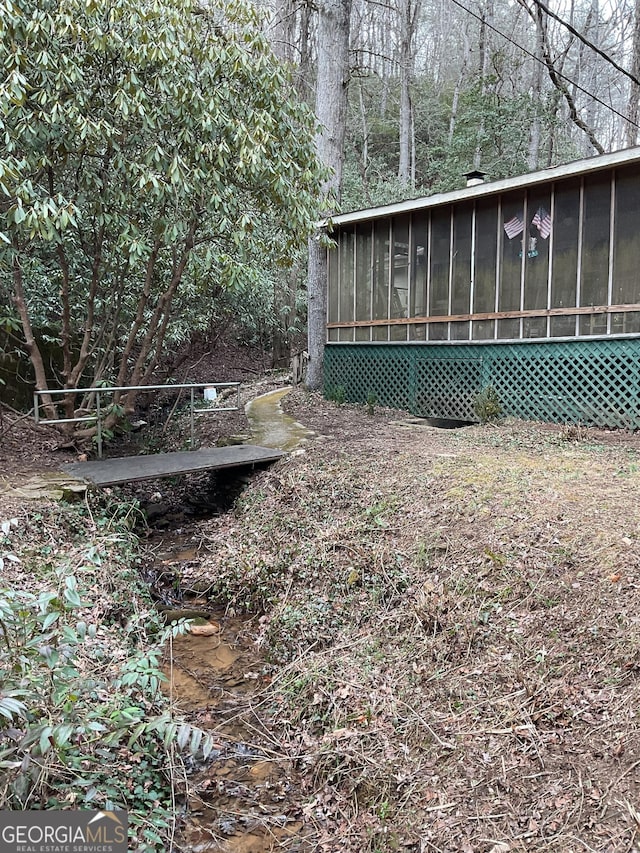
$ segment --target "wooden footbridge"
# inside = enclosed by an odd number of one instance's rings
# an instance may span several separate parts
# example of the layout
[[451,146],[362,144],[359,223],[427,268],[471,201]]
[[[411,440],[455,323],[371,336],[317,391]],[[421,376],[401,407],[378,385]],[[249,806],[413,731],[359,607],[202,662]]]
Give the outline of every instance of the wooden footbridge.
[[129,457],[122,457],[93,461],[73,463],[62,466],[62,470],[73,477],[97,486],[104,487],[137,481],[169,477],[182,474],[209,471],[226,468],[258,465],[274,461],[287,454],[280,450],[255,445],[235,445],[219,448],[207,448],[198,450]]
[[[256,445],[246,444],[186,451],[104,459],[102,453],[103,419],[108,410],[104,399],[131,391],[139,392],[188,393],[191,447],[195,445],[195,418],[200,415],[213,415],[230,411],[237,411],[240,407],[240,382],[211,382],[168,385],[97,387],[88,389],[76,388],[34,392],[34,409],[36,423],[48,424],[90,422],[96,425],[98,460],[62,465],[62,471],[74,478],[89,484],[103,487],[138,481],[148,480],[235,467],[250,467],[275,461],[286,454],[282,450]],[[75,394],[95,396],[95,411],[72,417],[42,418],[41,407],[45,396],[52,398]],[[196,394],[203,396],[197,401]],[[235,402],[231,399],[235,393]]]

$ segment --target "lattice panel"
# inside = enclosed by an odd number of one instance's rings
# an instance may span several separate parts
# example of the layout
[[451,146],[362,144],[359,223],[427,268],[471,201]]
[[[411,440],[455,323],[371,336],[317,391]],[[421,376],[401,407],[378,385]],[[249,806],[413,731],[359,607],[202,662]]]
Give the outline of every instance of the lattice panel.
[[482,389],[482,359],[456,358],[421,358],[415,359],[415,395],[411,411],[420,416],[467,421],[472,421],[476,419],[473,406],[476,397]]
[[373,393],[380,404],[405,409],[422,416],[474,421],[473,403],[478,393],[490,384],[496,389],[505,413],[522,419],[591,424],[605,427],[640,428],[640,338],[629,339],[539,343],[470,345],[328,345],[325,356],[325,390],[342,387],[348,401],[363,402]]
[[487,362],[489,383],[493,384],[508,413],[521,418],[575,423],[579,422],[611,427],[640,428],[640,414],[638,410],[638,387],[640,351],[640,341],[599,341],[533,345],[528,348],[511,346],[508,353],[501,352],[499,347],[492,346]]
[[374,347],[343,346],[336,347],[325,366],[325,395],[332,397],[339,389],[343,387],[347,401],[365,403],[370,395],[374,395],[378,404],[389,407],[410,410],[412,401],[411,394],[411,363],[401,347]]

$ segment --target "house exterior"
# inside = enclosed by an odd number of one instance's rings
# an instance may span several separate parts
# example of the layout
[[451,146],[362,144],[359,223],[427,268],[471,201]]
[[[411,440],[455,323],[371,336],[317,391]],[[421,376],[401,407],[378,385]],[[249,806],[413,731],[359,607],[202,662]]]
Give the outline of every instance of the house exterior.
[[489,386],[496,391],[504,413],[525,419],[590,424],[605,427],[640,428],[640,147],[512,178],[478,184],[448,193],[335,216],[329,226],[336,246],[328,249],[328,302],[325,393],[339,393],[352,402],[372,400],[426,417],[475,421],[474,401]]

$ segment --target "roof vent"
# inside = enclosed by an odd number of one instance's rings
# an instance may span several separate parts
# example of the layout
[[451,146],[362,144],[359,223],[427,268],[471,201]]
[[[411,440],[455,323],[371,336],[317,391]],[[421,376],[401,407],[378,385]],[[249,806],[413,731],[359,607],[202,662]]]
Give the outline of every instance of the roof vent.
[[473,186],[484,183],[484,180],[487,174],[478,170],[473,170],[463,174],[467,180],[467,187]]

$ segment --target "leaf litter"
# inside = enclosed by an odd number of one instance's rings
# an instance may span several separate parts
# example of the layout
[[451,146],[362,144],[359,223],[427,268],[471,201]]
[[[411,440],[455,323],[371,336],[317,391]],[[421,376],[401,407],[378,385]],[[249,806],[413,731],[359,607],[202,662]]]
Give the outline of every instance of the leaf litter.
[[[511,851],[633,851],[639,849],[640,745],[638,735],[640,517],[636,511],[640,471],[640,440],[636,435],[515,422],[443,431],[386,409],[338,405],[297,388],[284,399],[284,409],[316,435],[274,467],[255,474],[230,512],[188,524],[188,533],[199,545],[198,558],[181,562],[179,583],[219,611],[220,634],[180,640],[225,645],[234,653],[207,670],[176,655],[176,667],[190,669],[194,704],[184,714],[219,737],[209,761],[228,774],[226,781],[199,765],[185,781],[185,799],[200,797],[217,816],[213,837],[211,815],[199,849],[220,850],[398,851],[488,853]],[[21,507],[4,497],[4,520],[19,515]],[[2,555],[16,577],[21,567]]]
[[201,559],[185,566],[181,583],[204,591],[234,618],[251,613],[244,630],[268,667],[270,676],[254,683],[247,710],[269,733],[288,769],[297,800],[288,805],[303,820],[299,835],[279,839],[274,849],[329,851],[462,851],[478,853],[505,851],[631,851],[637,848],[640,771],[638,724],[640,520],[636,502],[640,483],[639,444],[632,436],[583,429],[575,441],[564,427],[513,422],[442,431],[380,408],[371,416],[364,407],[340,406],[296,388],[284,401],[284,409],[317,435],[283,461],[255,476],[230,513],[197,524]]

